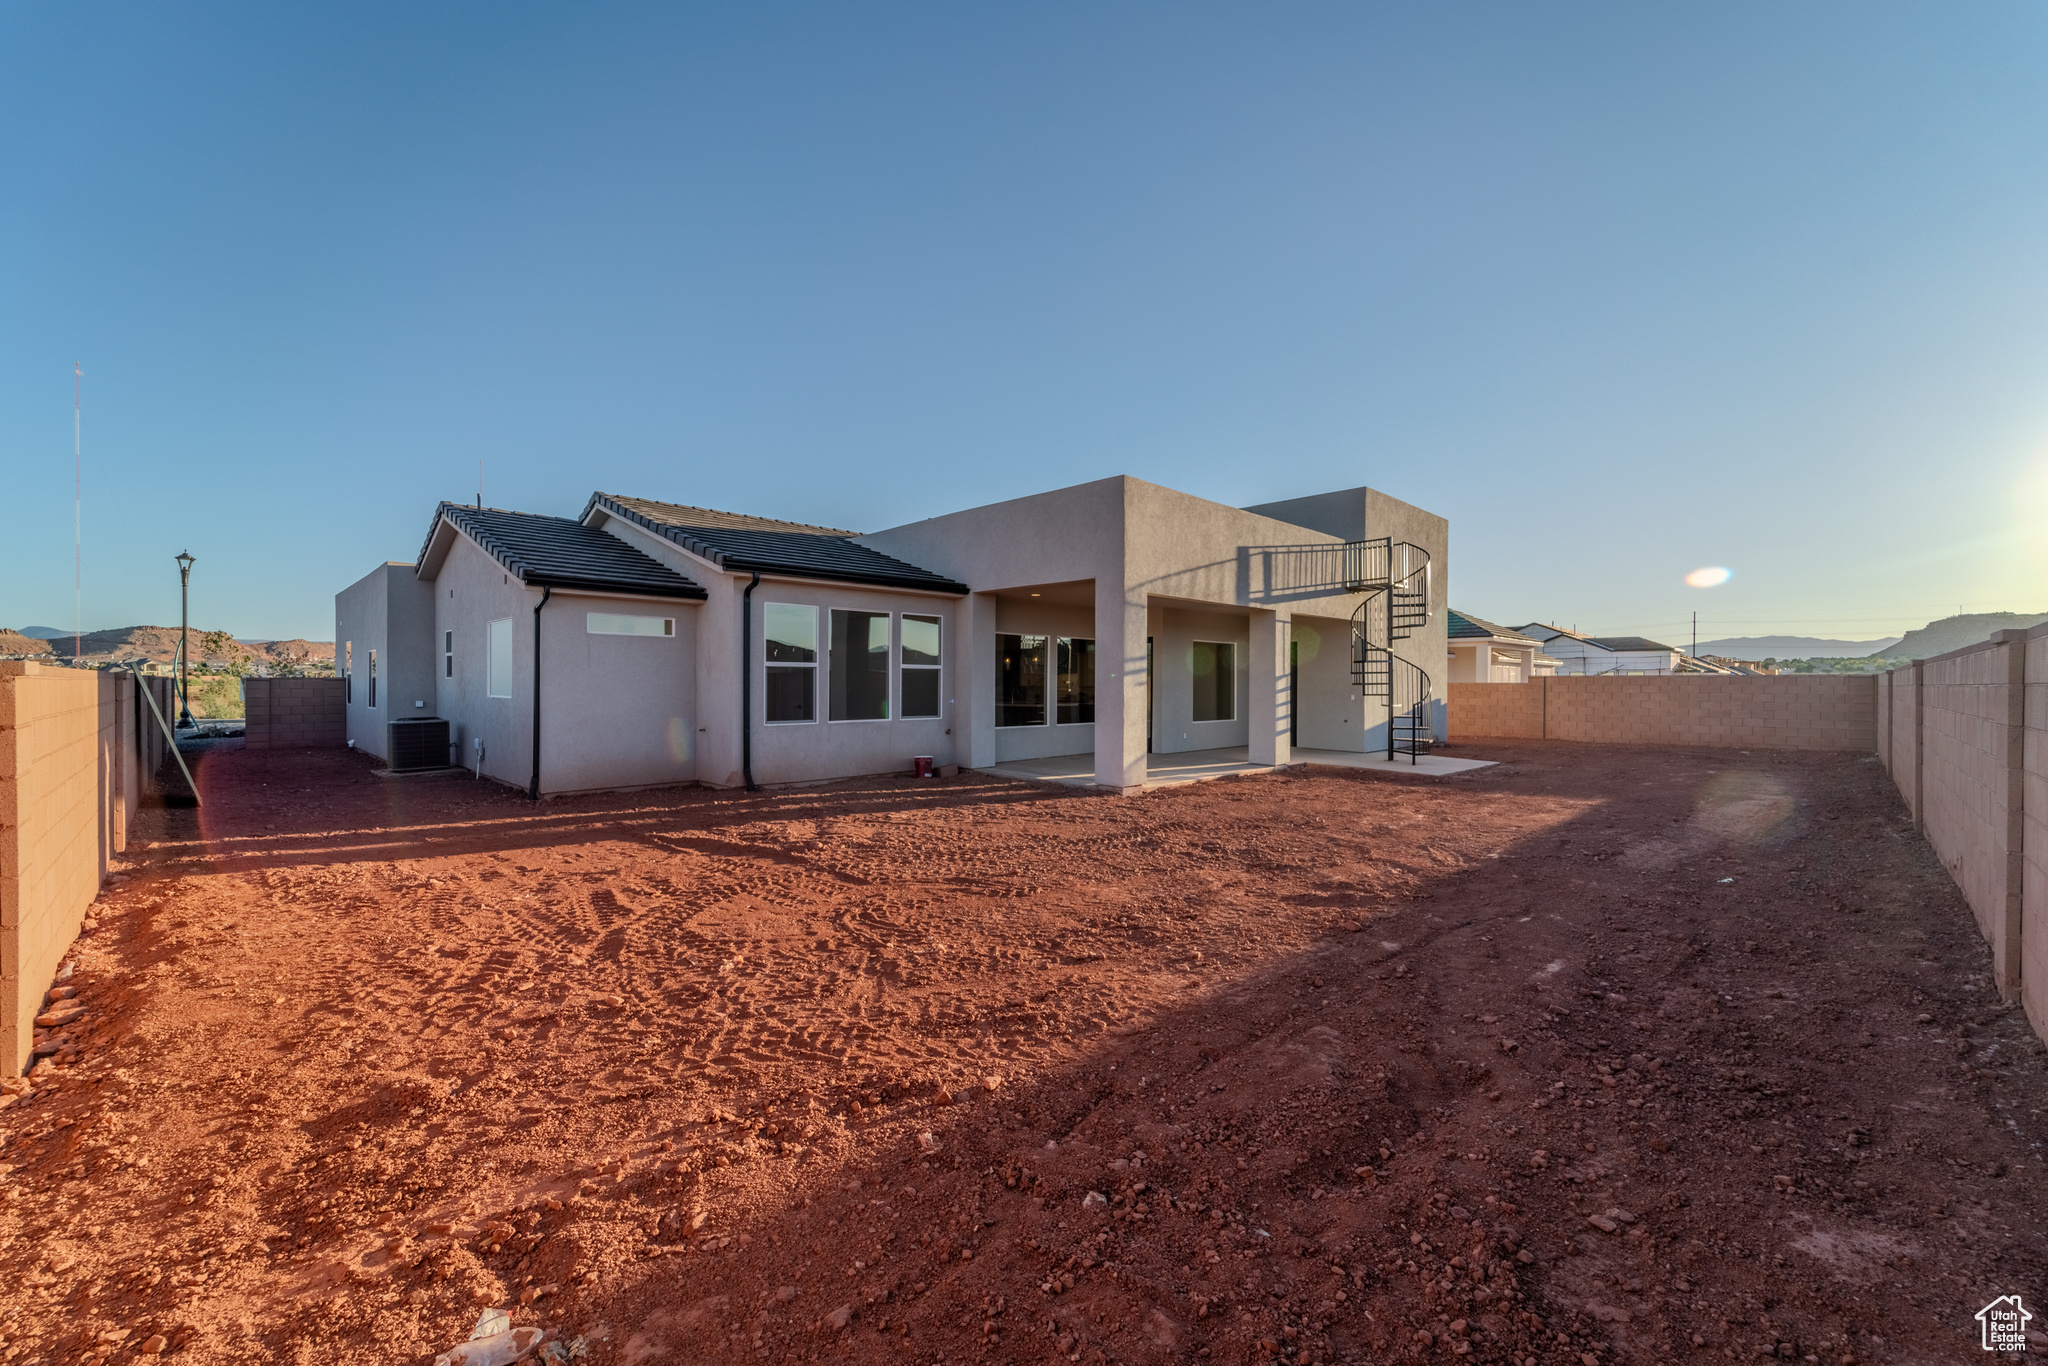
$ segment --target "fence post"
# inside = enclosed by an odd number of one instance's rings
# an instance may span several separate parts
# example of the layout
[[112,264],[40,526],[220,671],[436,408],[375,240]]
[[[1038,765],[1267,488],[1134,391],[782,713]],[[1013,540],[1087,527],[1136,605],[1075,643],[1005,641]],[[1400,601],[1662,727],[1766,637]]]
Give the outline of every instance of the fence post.
[[1995,961],[2001,998],[2010,1001],[2020,999],[2022,982],[2022,940],[2025,876],[2024,842],[2026,651],[2027,630],[2006,630],[1994,633],[1992,639],[2003,644],[2006,655],[2005,743],[2001,757],[2005,782],[2005,808],[2003,888],[1999,922],[2000,943],[1996,947]]
[[1912,789],[1912,813],[1915,830],[1925,835],[1926,829],[1924,795],[1925,711],[1924,660],[1914,659],[1911,666],[1914,696],[1913,708],[1914,766]]

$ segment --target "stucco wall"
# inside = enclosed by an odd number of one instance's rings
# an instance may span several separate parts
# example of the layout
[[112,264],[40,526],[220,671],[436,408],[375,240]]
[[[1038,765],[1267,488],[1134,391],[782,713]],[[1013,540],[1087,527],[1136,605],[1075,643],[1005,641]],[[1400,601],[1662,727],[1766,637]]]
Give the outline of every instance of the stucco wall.
[[[1251,675],[1249,618],[1244,614],[1154,604],[1150,612],[1155,676],[1153,684],[1152,751],[1159,753],[1175,753],[1249,744],[1250,681]],[[1231,644],[1234,648],[1233,717],[1225,721],[1201,722],[1193,720],[1193,646],[1199,641]]]
[[339,677],[283,677],[243,679],[245,710],[245,749],[338,747],[346,743],[346,713],[343,683]]
[[[461,764],[503,782],[525,788],[531,777],[533,609],[542,597],[539,589],[530,589],[465,536],[456,535],[427,584],[435,615],[425,643],[437,672],[433,685],[433,713],[450,722],[450,742]],[[512,696],[503,698],[488,697],[488,623],[501,618],[512,621]],[[448,677],[442,647],[449,631],[454,632],[453,675]]]
[[[347,669],[350,676],[344,679],[346,741],[379,758],[386,757],[386,725],[393,720],[433,714],[435,653],[432,647],[434,612],[430,589],[419,580],[411,563],[386,562],[335,596],[337,671]],[[376,705],[371,705],[369,682],[369,651],[377,654]]]
[[[834,587],[820,584],[764,581],[753,597],[753,674],[756,721],[753,739],[753,771],[757,784],[786,783],[909,771],[913,756],[930,756],[939,764],[959,763],[954,728],[957,716],[961,626],[958,596],[903,593],[858,586]],[[829,610],[838,609],[891,613],[890,720],[834,721],[828,719],[826,674],[830,666],[829,649],[821,649],[816,692],[817,722],[767,725],[760,709],[766,686],[766,664],[763,654],[763,615],[768,602],[818,607],[820,645],[829,644]],[[900,669],[897,664],[902,613],[941,616],[941,718],[909,719],[900,717]]]
[[[689,782],[698,777],[697,627],[700,605],[695,602],[554,591],[540,613],[541,727],[541,794]],[[455,536],[427,584],[434,615],[429,644],[437,677],[430,692],[432,713],[450,721],[450,741],[463,766],[476,767],[481,739],[483,775],[523,788],[532,780],[535,613],[544,593],[523,583],[466,536]],[[592,612],[668,618],[674,621],[674,636],[591,635],[587,622]],[[512,622],[510,697],[489,696],[489,624],[508,619]],[[445,650],[452,632],[452,675]]]
[[1291,702],[1296,711],[1294,744],[1301,748],[1356,752],[1364,751],[1369,728],[1365,723],[1365,704],[1351,675],[1350,622],[1344,618],[1297,613],[1292,618],[1292,641],[1298,648],[1298,690]]
[[0,660],[0,1064],[16,1073],[27,1063],[33,1040],[33,1020],[54,974],[104,881],[112,855],[122,849],[139,788],[134,684],[126,675]]
[[1450,686],[1453,740],[1484,736],[1618,743],[1651,743],[1741,747],[1870,751],[1875,749],[1877,688],[1871,676],[1790,675],[1762,677],[1683,676],[1555,677],[1517,684],[1454,684]]

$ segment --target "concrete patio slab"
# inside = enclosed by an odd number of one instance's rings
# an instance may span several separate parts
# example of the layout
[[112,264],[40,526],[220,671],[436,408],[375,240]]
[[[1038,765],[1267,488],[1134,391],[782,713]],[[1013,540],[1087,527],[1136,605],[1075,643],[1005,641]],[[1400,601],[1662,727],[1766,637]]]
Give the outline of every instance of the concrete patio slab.
[[[1250,763],[1247,746],[1147,755],[1147,787],[1161,787],[1208,780],[1234,774],[1270,771],[1272,766]],[[1291,765],[1314,764],[1365,769],[1389,769],[1418,776],[1443,776],[1489,766],[1494,762],[1433,755],[1421,756],[1412,765],[1404,755],[1390,763],[1384,754],[1297,749],[1292,752]],[[1010,761],[982,770],[996,776],[1077,786],[1094,786],[1094,760],[1091,754]]]

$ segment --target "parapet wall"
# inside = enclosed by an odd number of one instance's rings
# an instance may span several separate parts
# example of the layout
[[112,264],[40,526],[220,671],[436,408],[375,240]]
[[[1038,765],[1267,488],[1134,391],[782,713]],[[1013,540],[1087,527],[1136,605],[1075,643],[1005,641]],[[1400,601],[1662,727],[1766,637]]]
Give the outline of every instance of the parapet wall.
[[1520,683],[1450,683],[1449,720],[1452,740],[1479,736],[1563,740],[1596,743],[1669,744],[1749,748],[1870,751],[1876,747],[1878,681],[1870,675],[1723,676],[1651,675],[1643,676],[1557,676]]
[[339,747],[347,743],[343,682],[339,677],[246,678],[243,682],[245,713],[244,745],[249,749]]

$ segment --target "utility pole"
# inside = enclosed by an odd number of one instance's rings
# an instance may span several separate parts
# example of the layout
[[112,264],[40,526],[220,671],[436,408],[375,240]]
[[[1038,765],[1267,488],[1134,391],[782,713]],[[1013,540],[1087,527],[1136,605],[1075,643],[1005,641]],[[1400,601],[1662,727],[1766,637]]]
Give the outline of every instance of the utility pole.
[[75,360],[74,365],[74,647],[73,664],[78,665],[82,654],[82,479],[81,400],[82,366]]
[[1697,629],[1697,611],[1692,611],[1692,642],[1691,653],[1693,657],[1697,658],[1698,654]]
[[181,569],[181,625],[180,670],[181,715],[178,725],[189,728],[195,725],[189,709],[189,575],[196,558],[183,551],[175,560]]

